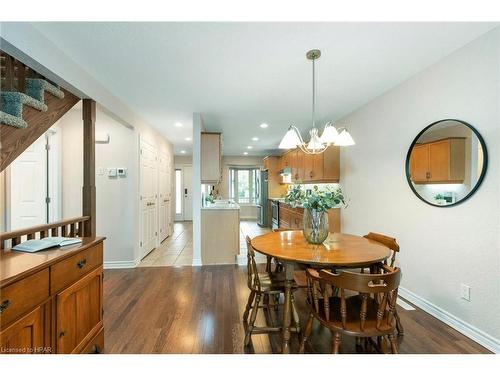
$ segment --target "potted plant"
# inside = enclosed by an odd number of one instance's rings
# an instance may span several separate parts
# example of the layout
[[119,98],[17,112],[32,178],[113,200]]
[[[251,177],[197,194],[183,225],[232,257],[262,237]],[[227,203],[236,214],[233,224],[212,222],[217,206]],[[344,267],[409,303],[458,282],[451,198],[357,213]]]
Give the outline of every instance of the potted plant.
[[336,207],[345,206],[345,201],[343,193],[340,187],[336,188],[327,187],[325,190],[320,190],[318,186],[314,186],[313,191],[309,194],[300,193],[296,190],[301,187],[293,188],[288,194],[285,200],[287,203],[295,205],[302,205],[304,208],[303,231],[305,237],[309,243],[315,244],[319,244],[324,242],[328,236],[329,232],[329,227],[327,210]]
[[446,204],[446,200],[443,194],[439,193],[435,195],[434,198],[439,205],[444,205]]

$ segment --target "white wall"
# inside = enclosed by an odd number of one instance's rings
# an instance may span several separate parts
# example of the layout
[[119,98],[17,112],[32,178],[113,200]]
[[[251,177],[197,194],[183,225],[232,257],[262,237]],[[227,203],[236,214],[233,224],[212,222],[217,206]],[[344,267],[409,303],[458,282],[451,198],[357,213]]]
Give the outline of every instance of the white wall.
[[[500,351],[500,198],[500,29],[496,29],[470,44],[342,119],[355,139],[356,145],[342,151],[342,184],[347,195],[351,199],[349,207],[342,212],[342,227],[345,232],[359,234],[375,231],[396,237],[402,249],[398,257],[403,273],[402,294],[495,351]],[[472,198],[456,207],[446,208],[433,207],[422,202],[411,191],[405,177],[405,160],[409,145],[420,130],[430,123],[445,118],[461,119],[475,126],[485,139],[489,154],[489,168],[483,184]],[[471,286],[471,302],[460,299],[460,283]]]
[[[151,128],[143,126],[133,129],[122,124],[98,106],[96,114],[96,132],[104,132],[109,134],[110,142],[106,144],[96,144],[96,226],[98,235],[106,236],[104,251],[104,262],[106,268],[119,267],[133,267],[140,259],[139,236],[139,137],[143,137],[160,151],[164,152],[173,158],[171,145]],[[83,126],[81,109],[73,109],[63,116],[59,122],[62,133],[62,165],[63,187],[62,212],[64,218],[80,216],[82,211],[83,157]],[[107,168],[127,167],[127,177],[111,178],[107,177]],[[103,168],[104,174],[99,176],[98,170]]]

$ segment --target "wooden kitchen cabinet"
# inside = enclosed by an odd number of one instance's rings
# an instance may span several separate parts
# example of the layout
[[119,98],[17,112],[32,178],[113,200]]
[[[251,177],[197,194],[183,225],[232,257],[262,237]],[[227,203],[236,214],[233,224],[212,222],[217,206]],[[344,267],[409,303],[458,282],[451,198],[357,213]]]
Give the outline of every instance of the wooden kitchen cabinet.
[[323,154],[318,154],[312,155],[303,153],[304,165],[304,175],[303,182],[318,182],[324,180],[324,171]]
[[410,157],[410,177],[413,182],[417,184],[440,183],[463,183],[465,176],[465,138],[448,138],[431,142],[415,145],[412,150]]
[[201,135],[201,183],[218,183],[222,177],[222,133],[202,132]]
[[292,182],[297,183],[304,181],[304,153],[299,149],[295,149],[290,154],[290,164],[292,176],[291,177]]
[[[284,229],[299,230],[303,230],[303,223],[304,209],[300,207],[294,208],[287,204],[280,201],[279,206],[279,227]],[[329,224],[329,231],[333,233],[334,232],[341,233],[341,224],[340,209],[331,209],[327,212]]]
[[330,146],[323,154],[323,179],[327,181],[338,182],[340,179],[340,146]]

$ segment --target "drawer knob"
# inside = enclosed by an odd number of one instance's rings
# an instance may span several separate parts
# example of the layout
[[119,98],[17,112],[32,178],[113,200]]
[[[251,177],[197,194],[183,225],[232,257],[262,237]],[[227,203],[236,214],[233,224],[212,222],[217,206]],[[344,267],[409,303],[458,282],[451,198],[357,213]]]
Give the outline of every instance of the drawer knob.
[[60,339],[61,338],[65,336],[65,331],[61,331],[59,334]]
[[87,259],[84,259],[80,260],[77,264],[78,268],[83,269],[81,268],[85,267],[87,261],[85,260]]
[[2,313],[10,306],[11,302],[11,301],[7,299],[7,300],[2,301],[0,305],[0,314]]

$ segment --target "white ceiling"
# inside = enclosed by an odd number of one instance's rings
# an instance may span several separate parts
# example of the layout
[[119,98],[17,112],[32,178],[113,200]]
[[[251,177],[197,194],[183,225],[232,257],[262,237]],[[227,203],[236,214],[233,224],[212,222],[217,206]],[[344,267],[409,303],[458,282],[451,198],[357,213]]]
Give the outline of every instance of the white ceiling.
[[[347,114],[498,25],[494,23],[34,23],[36,27],[112,92],[162,132],[174,144],[177,155],[182,149],[191,152],[191,142],[184,139],[192,136],[192,112],[201,112],[207,130],[224,132],[224,154],[240,155],[246,150],[251,155],[263,155],[275,149],[290,123],[305,131],[310,127],[311,95],[311,64],[305,57],[306,50],[320,48],[323,54],[317,64],[317,118],[335,120]],[[270,125],[265,131],[258,126],[262,121]],[[260,137],[258,142],[250,141],[253,136]],[[174,127],[177,122],[183,123],[183,128]],[[245,148],[249,145],[253,145],[252,151]]]

